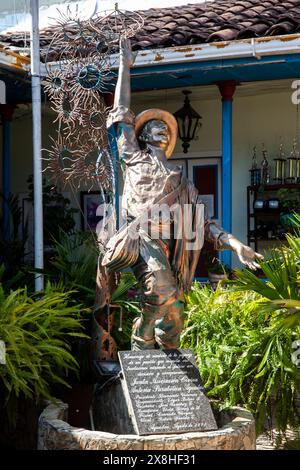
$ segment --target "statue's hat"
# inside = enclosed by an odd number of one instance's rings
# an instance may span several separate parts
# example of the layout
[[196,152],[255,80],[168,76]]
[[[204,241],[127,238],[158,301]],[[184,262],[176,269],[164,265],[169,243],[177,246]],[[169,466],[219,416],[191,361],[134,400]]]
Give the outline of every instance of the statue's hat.
[[135,122],[135,128],[136,134],[138,137],[142,129],[147,122],[151,120],[155,120],[162,121],[166,124],[168,128],[169,138],[169,144],[167,149],[165,153],[168,159],[172,154],[176,144],[178,127],[177,122],[174,116],[170,113],[166,111],[157,108],[153,108],[144,111],[137,115]]

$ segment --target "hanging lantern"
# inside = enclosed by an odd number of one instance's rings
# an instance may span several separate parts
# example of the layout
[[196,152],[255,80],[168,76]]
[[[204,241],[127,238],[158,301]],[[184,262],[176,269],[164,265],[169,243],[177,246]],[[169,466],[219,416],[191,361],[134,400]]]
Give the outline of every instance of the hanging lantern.
[[191,93],[191,92],[187,90],[183,90],[182,92],[185,96],[184,103],[183,107],[174,113],[176,119],[178,124],[179,137],[182,141],[183,152],[187,154],[190,143],[195,137],[196,132],[197,128],[201,126],[200,119],[202,119],[200,115],[194,110],[190,104],[190,101],[188,97]]

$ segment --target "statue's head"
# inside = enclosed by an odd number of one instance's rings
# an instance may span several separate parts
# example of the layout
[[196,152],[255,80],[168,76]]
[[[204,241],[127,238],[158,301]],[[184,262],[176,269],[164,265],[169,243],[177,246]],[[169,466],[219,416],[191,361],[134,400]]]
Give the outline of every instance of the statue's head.
[[139,114],[136,118],[135,128],[138,139],[142,147],[146,147],[147,143],[164,150],[167,158],[171,156],[175,146],[177,137],[177,122],[173,115],[166,111],[158,109],[149,109]]
[[168,149],[170,136],[169,137],[169,132],[167,124],[165,122],[153,119],[147,122],[143,127],[138,137],[139,141],[146,146],[147,143],[160,148],[165,151]]

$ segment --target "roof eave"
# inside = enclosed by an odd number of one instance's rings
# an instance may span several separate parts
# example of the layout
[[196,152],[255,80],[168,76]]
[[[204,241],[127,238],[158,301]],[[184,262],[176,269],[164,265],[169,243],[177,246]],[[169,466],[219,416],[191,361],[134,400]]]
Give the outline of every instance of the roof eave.
[[[147,67],[171,64],[178,64],[182,63],[232,59],[234,58],[253,57],[259,59],[264,56],[268,56],[284,54],[294,54],[300,52],[300,34],[286,35],[256,38],[200,44],[137,51],[133,68]],[[30,67],[30,58],[21,55],[14,51],[8,50],[0,47],[0,65],[4,65],[16,69],[21,69],[28,72]],[[118,69],[118,54],[110,56],[110,62],[112,69]],[[52,62],[47,64],[49,69],[55,69],[59,67],[59,62]],[[41,63],[41,75],[47,75],[45,64]]]
[[[262,56],[295,53],[300,52],[300,34],[287,35],[255,38],[240,40],[218,42],[202,44],[189,45],[160,49],[138,50],[133,67],[145,67],[172,64],[178,64],[188,62],[238,58],[247,57],[255,57],[259,60]],[[110,61],[112,69],[117,69],[118,65],[118,54],[110,56]],[[57,62],[48,63],[49,68],[57,68],[60,64]],[[45,65],[42,63],[42,73],[45,72]]]
[[19,53],[3,47],[0,44],[0,65],[7,67],[11,69],[17,69],[18,71],[22,70],[24,71],[28,71],[28,65],[30,65],[30,58],[26,56],[24,56]]
[[[202,44],[181,46],[163,49],[156,49],[144,51],[138,51],[134,65],[134,67],[139,67],[163,64],[166,64],[201,61],[222,60],[237,58],[250,57],[255,57],[259,60],[262,56],[269,56],[283,54],[292,54],[300,52],[300,34],[255,38],[240,40],[218,42]],[[115,67],[116,65],[116,57],[113,57]]]

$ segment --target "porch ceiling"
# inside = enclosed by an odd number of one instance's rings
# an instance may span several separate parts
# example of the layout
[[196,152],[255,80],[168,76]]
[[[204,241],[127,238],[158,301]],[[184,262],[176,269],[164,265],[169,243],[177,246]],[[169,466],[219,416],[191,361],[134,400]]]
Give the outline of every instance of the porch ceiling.
[[7,103],[13,104],[20,103],[27,103],[31,101],[31,81],[27,73],[21,70],[16,71],[15,69],[12,69],[1,64],[0,67],[0,80],[4,81],[6,85],[6,97]]
[[[225,80],[235,80],[240,83],[275,81],[296,78],[300,77],[300,54],[287,54],[283,55],[267,56],[260,59],[253,57],[234,59],[208,61],[188,62],[177,64],[163,64],[135,67],[131,71],[133,92],[152,91],[166,89],[181,89],[187,87],[209,86]],[[6,83],[7,89],[7,103],[25,103],[31,101],[31,83],[29,74],[23,70],[0,64],[0,79]],[[116,78],[111,82],[111,89],[114,89]]]
[[[282,80],[263,81],[249,82],[243,82],[238,86],[234,95],[235,100],[240,97],[255,96],[261,95],[269,93],[274,93],[290,91],[295,91],[291,89],[292,79],[286,79]],[[136,105],[146,105],[151,107],[159,101],[163,101],[163,103],[180,101],[184,98],[181,92],[183,87],[163,90],[154,90],[134,93],[134,101]],[[193,103],[199,101],[220,99],[220,93],[218,87],[215,85],[203,85],[201,86],[189,86],[188,88],[192,93],[192,99]]]

